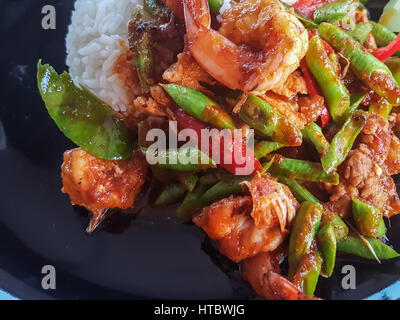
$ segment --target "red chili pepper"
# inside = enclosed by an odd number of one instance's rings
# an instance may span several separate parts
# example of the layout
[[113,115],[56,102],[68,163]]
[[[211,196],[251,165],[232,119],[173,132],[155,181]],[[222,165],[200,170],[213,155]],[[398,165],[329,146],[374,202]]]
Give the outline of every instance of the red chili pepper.
[[293,4],[293,6],[298,12],[299,13],[308,19],[313,19],[313,15],[316,9],[323,6],[328,3],[332,2],[337,0],[298,0],[297,2]]
[[[319,95],[321,96],[319,87],[316,83],[314,78],[306,63],[305,58],[303,58],[300,62],[300,67],[302,71],[303,75],[309,95],[312,96]],[[323,111],[320,116],[321,120],[321,126],[322,128],[326,126],[326,125],[330,120],[331,119],[330,115],[325,99],[324,100],[324,107]]]
[[379,48],[374,50],[373,53],[374,56],[381,61],[383,61],[390,57],[395,53],[400,50],[400,33],[399,33],[396,38],[387,45],[384,47]]
[[[237,170],[241,168],[243,169],[247,166],[253,166],[254,170],[247,175],[255,174],[258,171],[262,172],[262,167],[259,161],[255,156],[251,149],[249,149],[243,140],[233,139],[230,141],[225,141],[221,137],[220,144],[220,158],[216,160],[216,156],[212,149],[212,144],[209,140],[209,150],[208,155],[214,158],[215,161],[219,160],[219,165],[228,171],[234,174],[238,174]],[[175,106],[171,108],[174,113],[179,128],[184,129],[189,128],[194,130],[197,134],[197,138],[202,137],[202,129],[207,129],[207,126],[202,122],[186,113],[183,109]],[[236,163],[236,159],[233,155],[235,154],[235,150],[241,150],[243,163]],[[232,155],[231,163],[225,163],[224,154]],[[201,150],[201,145],[199,147]]]

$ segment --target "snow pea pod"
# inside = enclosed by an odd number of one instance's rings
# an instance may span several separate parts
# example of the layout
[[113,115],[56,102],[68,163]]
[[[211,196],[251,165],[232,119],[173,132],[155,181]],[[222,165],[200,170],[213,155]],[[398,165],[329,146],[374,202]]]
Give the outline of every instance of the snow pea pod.
[[257,142],[254,148],[254,152],[256,157],[259,159],[263,158],[264,157],[270,153],[279,149],[283,147],[284,145],[278,142],[270,141],[261,141]]
[[166,206],[173,203],[177,202],[180,199],[185,195],[186,191],[184,187],[177,183],[173,183],[165,186],[165,187],[162,191],[158,196],[154,204],[156,206]]
[[337,173],[329,174],[322,169],[321,164],[302,160],[286,158],[282,157],[276,157],[276,158],[271,166],[270,171],[272,175],[283,177],[299,180],[314,182],[323,182],[330,183],[336,185],[339,183],[339,176]]
[[349,92],[337,73],[334,65],[326,52],[322,39],[315,35],[310,41],[308,50],[306,56],[306,61],[308,66],[319,85],[328,104],[329,110],[333,120],[337,123],[343,123],[347,117],[350,103],[350,97]]
[[76,144],[96,157],[108,160],[119,160],[131,157],[134,149],[136,139],[133,134],[123,121],[110,106],[100,100],[85,88],[75,86],[69,74],[65,72],[59,75],[49,64],[42,65],[40,60],[38,66],[37,79],[40,92],[49,114],[63,133]]
[[319,228],[322,216],[323,207],[317,203],[307,201],[303,202],[295,218],[292,230],[290,235],[288,259],[289,265],[289,279],[292,279],[296,272],[302,260],[309,251],[310,249],[316,233]]
[[319,200],[310,192],[302,185],[297,181],[292,179],[280,176],[277,176],[278,180],[289,187],[294,197],[301,203],[305,201],[313,202],[315,203],[319,203]]
[[305,140],[310,141],[315,147],[318,153],[322,155],[325,154],[329,147],[329,143],[326,139],[322,132],[322,130],[315,122],[311,122],[302,130],[302,134]]
[[336,238],[334,230],[334,227],[332,223],[328,223],[325,225],[321,226],[317,233],[317,238],[323,259],[322,272],[326,277],[330,277],[332,274],[334,269],[336,258]]
[[[366,245],[361,238],[357,237],[349,236],[345,239],[337,242],[337,249],[338,251],[358,256],[364,258],[374,260],[375,258],[374,254],[371,251]],[[395,258],[400,256],[395,250],[378,239],[370,237],[364,237],[369,243],[375,252],[377,258],[382,260]]]
[[312,250],[311,252],[305,255],[300,264],[296,273],[293,277],[293,284],[310,297],[313,297],[319,277],[321,270],[321,266],[323,261],[320,253],[316,250]]
[[193,89],[175,84],[160,84],[177,104],[187,113],[198,120],[208,123],[217,128],[223,129],[225,128],[230,129],[234,129],[235,127],[233,120],[229,114],[218,105],[218,104],[202,93]]
[[323,168],[325,172],[330,173],[343,162],[346,158],[353,145],[356,138],[363,128],[366,121],[366,117],[364,113],[360,111],[357,111],[350,116],[343,125],[341,129],[336,134],[332,140],[329,148],[327,152],[321,158],[321,163]]
[[354,74],[368,86],[378,94],[387,100],[391,104],[395,106],[400,105],[400,89],[387,66],[376,58],[371,54],[365,51],[359,43],[353,39],[344,31],[338,27],[328,23],[321,23],[318,29],[321,37],[325,40],[337,50],[350,60],[350,66]]
[[315,23],[320,23],[325,21],[329,21],[343,15],[349,15],[353,13],[357,8],[359,6],[359,2],[356,0],[343,0],[341,1],[337,1],[329,3],[317,9],[314,13],[313,17]]
[[[384,47],[388,45],[391,42],[396,39],[396,34],[389,29],[382,25],[378,23],[372,21],[368,21],[372,27],[372,28],[371,32],[374,37],[376,43],[378,47]],[[396,56],[400,56],[400,50],[395,53]]]
[[239,115],[241,119],[265,137],[271,138],[272,140],[283,144],[287,146],[299,146],[302,142],[302,136],[300,130],[285,117],[275,108],[273,108],[270,104],[256,96],[250,94],[241,109]]
[[385,232],[385,227],[382,215],[380,209],[374,206],[368,204],[364,202],[357,198],[352,198],[352,212],[354,220],[358,230],[364,235],[374,237],[383,236]]

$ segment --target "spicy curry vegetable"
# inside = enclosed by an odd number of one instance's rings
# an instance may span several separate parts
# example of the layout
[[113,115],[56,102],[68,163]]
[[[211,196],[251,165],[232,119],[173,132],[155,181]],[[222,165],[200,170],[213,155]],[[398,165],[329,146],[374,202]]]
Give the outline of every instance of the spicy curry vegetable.
[[[50,66],[39,61],[37,74],[39,90],[50,116],[64,134],[79,147],[65,152],[62,167],[63,192],[68,194],[72,204],[86,207],[93,215],[87,232],[95,230],[112,208],[127,209],[134,206],[146,181],[151,180],[158,186],[156,199],[151,205],[160,207],[178,203],[177,216],[183,222],[193,222],[213,240],[221,253],[241,266],[243,278],[250,283],[257,295],[270,299],[319,299],[314,296],[319,277],[330,277],[334,272],[336,257],[343,253],[378,261],[400,257],[386,237],[388,218],[400,213],[400,200],[392,176],[400,173],[400,76],[400,37],[379,23],[370,21],[363,3],[356,0],[299,0],[290,7],[277,0],[148,0],[140,1],[120,0],[113,6],[106,0],[97,1],[94,9],[83,0],[77,0],[67,39],[67,63],[71,72],[59,74]],[[186,140],[165,144],[164,149],[155,149],[149,138],[154,128],[168,136],[186,133]],[[281,274],[280,264],[285,257],[289,262],[288,274]],[[254,130],[254,147],[250,142],[249,130]],[[242,162],[232,155],[242,155]],[[153,163],[151,157],[162,159]],[[227,134],[239,131],[239,136]],[[195,146],[185,144],[190,139]],[[204,141],[205,132],[211,133]]]

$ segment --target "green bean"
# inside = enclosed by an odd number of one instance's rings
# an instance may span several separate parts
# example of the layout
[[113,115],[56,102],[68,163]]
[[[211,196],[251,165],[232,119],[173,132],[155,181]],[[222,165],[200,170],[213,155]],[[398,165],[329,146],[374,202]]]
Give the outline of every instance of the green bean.
[[299,265],[301,261],[309,251],[310,249],[316,233],[319,228],[323,209],[320,204],[306,201],[307,202],[303,202],[295,218],[291,233],[290,235],[288,260],[289,264],[289,279],[292,279],[298,269]]
[[386,58],[385,63],[388,67],[392,73],[398,85],[400,85],[400,58],[398,57],[391,57],[387,59]]
[[339,183],[339,176],[337,173],[329,174],[322,169],[321,164],[302,160],[280,157],[275,159],[270,169],[271,174],[276,176],[289,178],[299,180],[314,182],[323,182],[330,183],[336,185]]
[[377,235],[378,231],[382,224],[382,222],[384,226],[382,214],[379,208],[368,204],[364,202],[357,198],[352,198],[352,208],[353,218],[358,230],[364,235],[374,237]]
[[319,203],[319,200],[301,184],[295,180],[288,178],[280,176],[281,177],[278,176],[279,181],[289,187],[293,195],[300,203],[306,201],[317,203]]
[[200,211],[204,206],[204,202],[201,198],[204,193],[212,186],[216,183],[218,179],[216,175],[210,174],[201,177],[197,185],[192,192],[187,193],[183,201],[177,210],[177,214],[180,219],[187,222],[191,220],[192,216],[196,211]]
[[270,104],[254,95],[248,95],[247,100],[241,108],[239,115],[241,119],[265,137],[268,137],[275,141],[283,144],[287,146],[297,146],[302,144],[302,136],[300,130],[280,113],[277,109],[272,107]]
[[358,237],[349,236],[345,239],[337,242],[337,249],[338,251],[358,256],[364,258],[373,260],[377,258],[382,260],[395,258],[400,256],[400,254],[390,247],[379,240],[371,237],[365,237],[366,241],[368,241],[375,253],[376,257],[374,255],[362,239]]
[[329,21],[338,17],[342,15],[349,15],[356,10],[359,4],[357,0],[344,0],[340,1],[337,1],[329,3],[317,9],[314,13],[313,17],[315,23],[320,23],[325,21]]
[[346,238],[349,233],[349,229],[344,221],[336,214],[332,212],[326,211],[325,210],[322,219],[322,224],[324,225],[328,225],[328,224],[332,225],[336,240],[342,240]]
[[323,168],[325,172],[330,173],[337,167],[345,160],[353,145],[356,138],[363,128],[365,124],[366,120],[366,116],[362,111],[357,111],[351,115],[343,125],[342,127],[334,137],[327,152],[321,158],[321,163]]
[[348,31],[350,36],[361,44],[364,44],[368,36],[371,32],[372,28],[372,25],[368,22],[360,22],[362,23],[358,23],[352,31]]
[[350,100],[349,114],[351,115],[357,110],[359,106],[366,96],[367,94],[363,92],[361,93],[356,93],[351,95]]
[[206,206],[207,205],[222,199],[231,195],[239,195],[243,193],[240,183],[244,182],[249,180],[249,177],[244,176],[240,177],[234,179],[231,183],[221,181],[213,186],[203,194],[201,198]]
[[317,29],[319,25],[312,21],[307,19],[300,15],[295,12],[293,13],[296,17],[303,25],[306,29],[310,30]]
[[349,92],[337,73],[334,65],[326,52],[322,39],[315,35],[310,41],[309,46],[309,50],[307,51],[306,58],[307,65],[317,81],[327,102],[332,119],[337,123],[343,123],[348,116],[350,101],[350,97]]
[[[396,39],[396,34],[384,26],[378,23],[371,21],[368,22],[372,25],[372,30],[371,32],[374,37],[376,43],[378,47],[383,47],[387,45],[391,42]],[[396,56],[400,56],[400,50],[395,53]]]
[[231,129],[235,128],[234,122],[230,115],[215,102],[200,92],[193,89],[175,84],[160,84],[178,105],[188,114],[204,122],[209,123],[215,127],[223,129],[224,128]]
[[323,261],[322,272],[326,277],[330,277],[332,274],[334,269],[336,258],[336,238],[333,223],[329,223],[320,227],[317,233],[317,237],[319,246],[323,257]]
[[181,185],[185,190],[189,192],[193,191],[193,190],[196,185],[198,181],[198,176],[195,174],[188,172],[182,172],[178,174],[178,179]]
[[349,33],[355,29],[356,25],[356,24],[351,17],[346,14],[341,14],[330,20],[329,22],[345,30]]
[[195,148],[181,148],[177,149],[157,150],[150,156],[147,148],[141,148],[142,152],[145,154],[150,164],[153,164],[161,168],[168,169],[176,171],[201,171],[210,168],[215,168],[216,166],[215,162],[206,155],[200,150]]
[[284,145],[278,142],[270,141],[261,141],[257,142],[254,148],[254,152],[256,157],[259,159],[263,158],[264,157],[270,153],[279,149],[283,147]]
[[328,23],[322,23],[318,29],[321,36],[324,39],[338,51],[342,53],[350,62],[350,66],[354,74],[379,95],[386,99],[391,104],[395,106],[400,105],[400,89],[387,66],[372,55],[364,50],[363,48],[358,42],[354,40],[338,27]]
[[216,15],[218,15],[220,14],[220,10],[225,1],[222,0],[208,0],[209,7],[211,12]]
[[180,199],[185,195],[186,191],[180,184],[175,183],[171,183],[171,184],[166,185],[164,189],[162,191],[158,196],[154,204],[156,206],[165,206],[176,202]]
[[326,139],[322,132],[322,130],[316,123],[312,122],[311,122],[302,130],[302,134],[304,139],[311,142],[315,147],[318,153],[322,155],[326,153],[329,147],[329,143]]
[[386,100],[382,98],[381,101],[375,102],[370,105],[368,111],[370,113],[380,115],[386,118],[389,116],[392,110],[393,106],[386,101]]
[[300,263],[296,273],[293,277],[293,284],[310,297],[313,297],[321,270],[322,260],[320,253],[316,250],[314,250],[309,253],[305,255],[305,256]]

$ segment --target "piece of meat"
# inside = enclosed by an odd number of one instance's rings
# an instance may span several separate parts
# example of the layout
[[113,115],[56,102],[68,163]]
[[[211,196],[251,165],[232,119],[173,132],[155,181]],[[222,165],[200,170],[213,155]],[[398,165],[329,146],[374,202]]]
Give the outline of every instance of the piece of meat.
[[201,67],[193,58],[188,49],[186,49],[181,53],[177,55],[178,61],[170,66],[163,74],[163,79],[171,83],[175,83],[184,86],[207,93],[209,92],[200,84],[203,83],[214,85],[218,82],[214,79],[205,71]]
[[115,161],[108,161],[97,158],[80,148],[65,151],[62,167],[62,177],[63,185],[62,192],[68,194],[73,205],[79,205],[84,207],[91,211],[93,215],[88,231],[92,231],[101,221],[106,210],[110,208],[114,208],[127,209],[132,207],[146,179],[147,169],[145,160],[140,153],[135,153],[130,159]]
[[329,186],[329,190],[331,194],[329,203],[325,204],[326,209],[337,212],[344,218],[350,211],[352,197],[359,197],[365,201],[381,209],[384,216],[389,217],[400,212],[400,202],[394,182],[391,176],[395,171],[398,165],[398,155],[393,154],[398,146],[398,139],[394,136],[389,123],[384,117],[377,115],[369,115],[366,123],[359,137],[359,143],[357,147],[350,152],[346,160],[339,168],[341,178],[339,186]]
[[300,72],[296,70],[292,73],[289,76],[285,82],[281,85],[270,90],[277,94],[284,96],[288,98],[292,98],[299,93],[304,95],[308,93],[305,81]]
[[275,250],[283,241],[288,233],[288,229],[295,215],[298,204],[287,187],[277,182],[271,178],[264,178],[256,177],[245,184],[253,196],[231,197],[223,199],[202,210],[201,213],[193,218],[193,222],[207,233],[209,237],[217,242],[220,252],[233,261],[237,262],[247,258],[255,256],[258,252],[266,252]]

